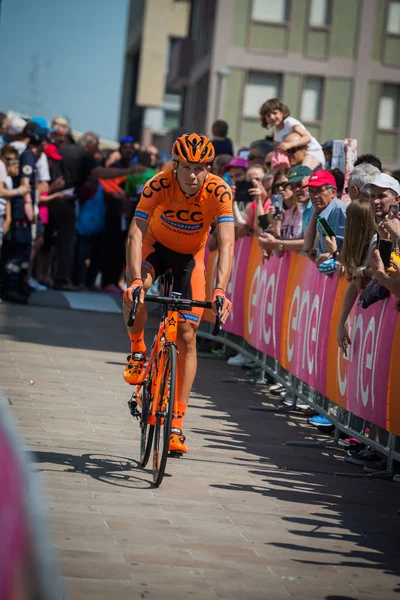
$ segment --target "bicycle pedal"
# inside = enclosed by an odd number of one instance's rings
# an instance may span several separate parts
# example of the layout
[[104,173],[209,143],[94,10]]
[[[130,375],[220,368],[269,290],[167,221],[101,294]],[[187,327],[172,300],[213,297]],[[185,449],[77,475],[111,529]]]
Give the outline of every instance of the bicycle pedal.
[[128,407],[133,418],[139,419],[141,416],[141,414],[139,410],[138,409],[138,404],[136,400],[132,399],[131,398],[128,402]]
[[180,458],[182,457],[184,453],[183,452],[175,451],[170,451],[169,453],[169,457],[172,458]]

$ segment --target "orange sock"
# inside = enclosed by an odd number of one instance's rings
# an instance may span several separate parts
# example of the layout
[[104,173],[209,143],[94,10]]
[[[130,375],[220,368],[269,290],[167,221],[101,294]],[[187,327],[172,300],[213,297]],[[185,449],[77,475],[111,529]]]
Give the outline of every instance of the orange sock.
[[144,331],[140,332],[135,334],[129,333],[129,337],[131,341],[131,353],[137,352],[141,352],[146,355],[146,346],[144,340]]
[[183,423],[184,419],[187,409],[188,405],[180,402],[178,402],[178,411],[177,415],[174,416],[172,420],[172,428],[178,428],[182,430],[183,428]]

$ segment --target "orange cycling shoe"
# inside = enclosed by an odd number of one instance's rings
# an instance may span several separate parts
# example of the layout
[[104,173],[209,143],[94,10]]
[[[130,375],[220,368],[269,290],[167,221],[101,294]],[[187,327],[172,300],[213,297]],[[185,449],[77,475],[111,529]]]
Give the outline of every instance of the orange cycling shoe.
[[132,385],[137,385],[143,382],[142,378],[145,364],[146,358],[144,354],[140,352],[136,352],[131,354],[127,356],[128,363],[125,368],[123,376],[126,382]]
[[177,428],[172,428],[170,437],[169,446],[169,451],[172,453],[176,453],[180,454],[187,453],[188,449],[185,443],[185,437],[183,434],[181,429]]

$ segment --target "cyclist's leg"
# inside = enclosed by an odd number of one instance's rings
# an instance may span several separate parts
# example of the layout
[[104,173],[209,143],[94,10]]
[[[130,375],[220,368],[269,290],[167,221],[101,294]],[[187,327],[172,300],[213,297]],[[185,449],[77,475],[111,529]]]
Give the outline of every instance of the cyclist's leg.
[[[124,380],[133,385],[140,383],[146,359],[146,348],[144,336],[144,330],[147,319],[147,309],[143,304],[137,312],[134,325],[131,327],[127,327],[128,334],[131,344],[131,353],[128,357],[128,363],[124,370]],[[149,290],[156,276],[158,259],[154,246],[154,240],[149,236],[145,236],[143,241],[142,258],[142,273],[143,285],[145,293]],[[123,308],[125,324],[129,317],[129,310],[124,304]]]

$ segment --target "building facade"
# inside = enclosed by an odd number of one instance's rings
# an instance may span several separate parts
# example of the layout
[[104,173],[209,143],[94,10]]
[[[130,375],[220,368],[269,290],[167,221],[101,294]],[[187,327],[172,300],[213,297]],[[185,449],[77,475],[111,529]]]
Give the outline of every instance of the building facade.
[[146,144],[152,143],[154,133],[162,134],[179,124],[181,105],[180,92],[169,93],[166,84],[170,49],[174,40],[187,37],[190,8],[190,2],[170,0],[130,0],[127,28],[124,72],[119,131],[120,137],[130,135]]
[[290,108],[292,115],[300,119],[320,141],[350,137],[358,139],[359,151],[377,153],[384,161],[386,167],[392,168],[400,164],[400,2],[388,0],[192,0],[188,39],[179,41],[170,56],[168,88],[183,94],[181,125],[183,129],[210,132],[212,121],[218,117],[224,118],[230,125],[230,135],[238,148],[266,135],[260,125],[258,111],[263,101],[271,97],[281,97]]

